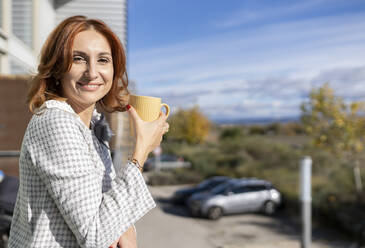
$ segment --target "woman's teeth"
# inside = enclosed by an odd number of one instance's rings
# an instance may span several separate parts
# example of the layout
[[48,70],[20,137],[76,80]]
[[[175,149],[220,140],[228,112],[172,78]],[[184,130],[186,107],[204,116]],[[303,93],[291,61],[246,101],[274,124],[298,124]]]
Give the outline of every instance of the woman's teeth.
[[86,84],[78,83],[78,85],[82,88],[86,90],[94,90],[100,87],[100,84]]
[[84,85],[83,87],[92,88],[96,88],[100,86],[98,85]]

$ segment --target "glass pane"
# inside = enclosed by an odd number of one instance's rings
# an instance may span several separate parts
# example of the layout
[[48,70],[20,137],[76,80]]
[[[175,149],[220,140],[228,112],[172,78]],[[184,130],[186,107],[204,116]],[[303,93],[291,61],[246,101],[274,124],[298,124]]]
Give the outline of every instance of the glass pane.
[[3,0],[0,0],[0,29],[4,28],[3,27]]
[[32,40],[33,32],[32,27],[33,17],[32,4],[32,0],[12,0],[12,30],[13,34],[21,40],[30,47],[32,47]]

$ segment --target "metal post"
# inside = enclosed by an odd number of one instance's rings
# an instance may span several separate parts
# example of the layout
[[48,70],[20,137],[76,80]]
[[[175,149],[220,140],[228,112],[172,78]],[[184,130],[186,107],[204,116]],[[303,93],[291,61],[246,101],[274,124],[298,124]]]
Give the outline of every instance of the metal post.
[[355,184],[357,191],[358,195],[360,195],[362,191],[363,186],[362,185],[361,174],[360,172],[359,161],[356,161],[355,164],[354,170]]
[[310,156],[306,156],[301,159],[300,165],[301,169],[300,180],[300,195],[302,206],[302,231],[301,248],[310,248],[311,244],[311,204],[312,200],[311,195],[311,176],[312,160]]

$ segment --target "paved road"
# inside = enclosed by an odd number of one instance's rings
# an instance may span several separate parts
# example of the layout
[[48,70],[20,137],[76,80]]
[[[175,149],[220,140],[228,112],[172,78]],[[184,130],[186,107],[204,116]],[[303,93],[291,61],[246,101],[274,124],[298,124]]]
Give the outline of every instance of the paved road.
[[[191,218],[185,208],[181,206],[177,207],[169,203],[168,199],[178,187],[176,186],[163,186],[161,187],[150,187],[151,192],[157,202],[158,206],[137,223],[138,239],[139,248],[203,248],[299,248],[300,232],[298,227],[284,217],[279,215],[274,218],[260,215],[250,214],[226,216],[217,221],[211,221],[203,219]],[[335,240],[339,237],[338,233],[326,230],[314,230],[313,241],[312,248],[339,248],[354,247],[350,243],[339,240]]]

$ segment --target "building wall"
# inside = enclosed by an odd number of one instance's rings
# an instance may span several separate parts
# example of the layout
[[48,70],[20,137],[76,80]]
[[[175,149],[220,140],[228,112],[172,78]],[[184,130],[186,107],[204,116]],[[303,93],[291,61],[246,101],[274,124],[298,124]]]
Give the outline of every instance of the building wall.
[[26,126],[30,119],[31,115],[26,104],[26,96],[27,94],[29,77],[23,76],[0,76],[0,97],[1,101],[0,114],[0,150],[20,150],[21,143]]
[[[20,150],[22,140],[28,123],[31,117],[31,114],[26,104],[26,97],[28,86],[29,77],[21,76],[0,76],[0,147],[0,151],[16,150]],[[18,174],[18,158],[4,158],[0,157],[0,170],[3,170],[7,174],[17,176]]]
[[75,0],[71,1],[67,0],[59,0],[55,2],[56,16],[56,22],[59,23],[64,19],[71,16],[76,15],[84,15],[90,18],[95,18],[103,20],[118,36],[124,45],[126,45],[126,36],[127,28],[126,21],[127,15],[126,0],[106,0],[102,1],[98,0]]

